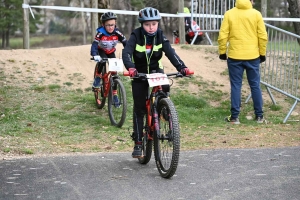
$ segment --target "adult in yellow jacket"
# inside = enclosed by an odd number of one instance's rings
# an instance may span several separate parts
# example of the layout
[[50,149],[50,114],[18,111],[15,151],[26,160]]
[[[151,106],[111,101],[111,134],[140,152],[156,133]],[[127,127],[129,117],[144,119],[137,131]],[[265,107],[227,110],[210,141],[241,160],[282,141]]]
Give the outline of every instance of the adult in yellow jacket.
[[266,49],[268,38],[264,22],[261,13],[252,7],[253,1],[245,0],[237,0],[234,8],[230,9],[224,14],[224,18],[222,22],[218,38],[220,59],[223,60],[227,60],[231,89],[231,115],[225,118],[225,121],[235,124],[240,124],[238,116],[240,112],[241,98],[241,89],[244,70],[246,70],[247,77],[251,90],[254,107],[255,120],[259,123],[264,123],[262,94],[260,87],[260,73],[259,71],[260,63],[266,61]]

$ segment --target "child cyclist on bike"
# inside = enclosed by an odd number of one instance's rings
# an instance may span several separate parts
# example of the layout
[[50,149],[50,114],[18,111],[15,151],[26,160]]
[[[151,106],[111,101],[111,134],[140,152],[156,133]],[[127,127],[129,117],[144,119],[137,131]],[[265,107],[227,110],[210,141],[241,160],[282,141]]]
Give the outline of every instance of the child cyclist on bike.
[[[116,58],[115,54],[116,48],[115,48],[119,40],[123,45],[125,47],[127,41],[125,36],[120,32],[116,25],[117,16],[114,13],[110,12],[106,12],[108,13],[104,13],[101,17],[102,26],[101,26],[97,29],[97,33],[93,42],[91,46],[91,51],[90,53],[94,60],[94,61],[99,62],[95,70],[95,77],[92,88],[93,92],[96,89],[100,88],[101,74],[101,72],[103,68],[104,65],[105,67],[105,62],[101,63],[102,58]],[[117,92],[115,87],[113,91],[114,96],[113,98],[115,103],[119,102],[117,95]]]
[[[159,73],[165,73],[161,61],[163,51],[167,57],[176,69],[184,75],[188,74],[189,70],[182,61],[171,46],[169,41],[158,26],[161,19],[160,12],[156,9],[151,7],[147,7],[140,10],[138,19],[142,26],[133,31],[122,53],[123,62],[126,68],[129,72],[130,77],[136,76],[138,72],[141,73],[145,73],[149,74],[154,72]],[[131,157],[137,158],[142,156],[142,149],[143,123],[143,119],[146,113],[146,96],[149,88],[148,82],[142,81],[138,79],[132,79],[132,92],[134,104],[133,119],[133,134],[132,136],[135,143],[134,149]],[[162,88],[165,92],[169,92],[170,86],[166,85]]]

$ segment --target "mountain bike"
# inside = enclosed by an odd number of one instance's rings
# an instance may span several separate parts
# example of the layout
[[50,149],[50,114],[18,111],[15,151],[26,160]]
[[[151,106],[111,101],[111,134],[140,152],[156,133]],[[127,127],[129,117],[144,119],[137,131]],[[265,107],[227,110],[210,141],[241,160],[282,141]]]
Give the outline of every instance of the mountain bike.
[[[117,63],[118,59],[108,58],[104,58],[99,62],[97,62],[94,73],[94,77],[100,77],[101,79],[100,84],[100,88],[94,89],[94,95],[97,108],[101,109],[104,107],[107,97],[108,99],[108,112],[111,123],[113,126],[122,127],[125,121],[127,109],[126,93],[125,88],[117,72],[118,71],[112,71],[110,67],[111,63],[116,62],[115,66],[119,65]],[[109,63],[109,66],[106,65]],[[115,94],[117,97],[116,99]],[[93,60],[93,58],[90,59]]]
[[[152,87],[152,90],[149,89],[146,98],[146,116],[144,119],[142,146],[143,157],[138,158],[140,164],[147,164],[151,159],[153,143],[154,143],[154,153],[156,165],[160,175],[164,178],[170,178],[175,174],[179,160],[180,146],[180,130],[177,112],[173,103],[169,97],[169,92],[163,92],[162,85],[173,85],[169,83],[169,77],[184,77],[181,73],[177,72],[175,73],[170,73],[166,74],[156,73],[150,74],[138,73],[136,77],[132,77],[145,81],[148,81],[150,87]],[[195,73],[191,71],[186,77],[191,77],[189,76]],[[129,72],[124,72],[124,76],[129,76]]]

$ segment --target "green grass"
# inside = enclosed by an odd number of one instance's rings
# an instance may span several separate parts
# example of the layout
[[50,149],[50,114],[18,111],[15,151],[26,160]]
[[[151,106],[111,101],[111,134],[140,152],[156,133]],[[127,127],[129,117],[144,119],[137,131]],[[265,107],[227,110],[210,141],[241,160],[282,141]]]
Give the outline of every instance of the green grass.
[[[23,38],[19,37],[17,38],[10,38],[10,47],[13,49],[22,49],[23,47]],[[44,37],[30,37],[30,46],[32,46],[42,43],[44,41]]]
[[[111,127],[107,111],[107,106],[100,110],[95,106],[93,93],[88,89],[84,91],[80,89],[71,90],[66,84],[62,86],[54,84],[48,85],[34,85],[30,87],[22,88],[12,86],[0,85],[0,151],[4,154],[8,153],[23,154],[58,153],[85,152],[114,151],[132,151],[132,141],[130,136],[132,132],[132,100],[129,79],[123,79],[127,93],[128,109],[126,121],[122,128]],[[176,79],[177,86],[171,88],[171,97],[178,113],[181,130],[181,150],[211,148],[250,148],[300,145],[299,122],[290,122],[286,124],[281,124],[287,112],[288,107],[273,105],[270,101],[266,101],[264,107],[269,124],[259,124],[251,120],[247,120],[246,116],[253,116],[253,107],[252,103],[242,105],[240,120],[242,124],[238,126],[227,124],[223,121],[225,116],[229,115],[230,105],[227,92],[211,88],[216,87],[214,83],[203,82],[201,77],[196,77],[189,79]],[[189,91],[189,84],[196,86],[193,91]],[[5,77],[0,73],[0,84]],[[185,87],[181,87],[184,83]]]
[[[46,35],[40,36],[30,36],[29,43],[30,43],[29,46],[31,47],[44,46],[44,44],[53,43],[53,41],[63,42],[70,41],[70,43],[72,39],[70,35],[66,35],[54,34],[55,35],[51,35],[45,36]],[[10,48],[13,49],[22,49],[23,47],[23,38],[21,37],[11,37],[10,40]],[[87,41],[91,41],[90,36],[88,36]],[[81,36],[77,36],[75,37],[81,38]]]
[[270,49],[277,51],[279,50],[282,51],[292,51],[290,50],[298,52],[300,51],[300,46],[297,41],[298,40],[287,40],[283,43],[284,42],[272,41],[268,41],[267,48]]

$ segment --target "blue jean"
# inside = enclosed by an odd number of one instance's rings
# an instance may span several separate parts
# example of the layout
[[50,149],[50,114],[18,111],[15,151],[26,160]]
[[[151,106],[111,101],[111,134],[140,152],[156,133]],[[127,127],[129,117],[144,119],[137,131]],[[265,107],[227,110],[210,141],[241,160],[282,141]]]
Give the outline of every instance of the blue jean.
[[246,70],[247,79],[251,89],[251,93],[254,106],[254,114],[258,117],[263,117],[263,103],[262,94],[260,86],[260,74],[259,70],[260,66],[260,59],[248,60],[235,60],[228,58],[227,62],[228,66],[230,80],[231,90],[231,118],[237,118],[240,112],[241,98],[241,92],[243,76],[244,70]]

